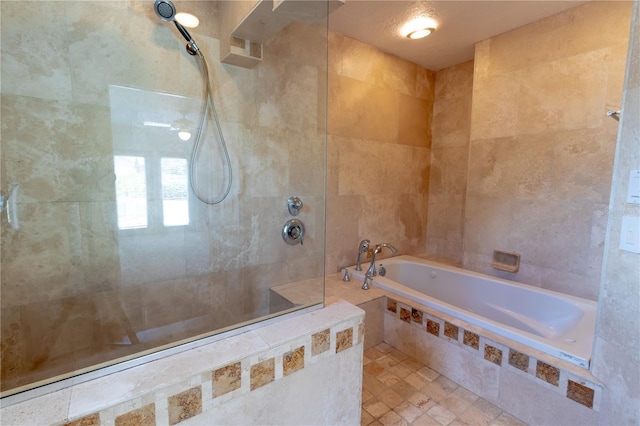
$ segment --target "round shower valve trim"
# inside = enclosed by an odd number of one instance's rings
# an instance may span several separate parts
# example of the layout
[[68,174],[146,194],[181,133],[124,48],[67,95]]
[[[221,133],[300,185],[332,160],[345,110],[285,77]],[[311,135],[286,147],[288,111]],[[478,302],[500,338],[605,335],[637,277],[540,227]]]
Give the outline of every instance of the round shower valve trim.
[[298,219],[289,219],[284,225],[282,231],[282,237],[285,242],[290,245],[303,244],[305,229],[303,222]]

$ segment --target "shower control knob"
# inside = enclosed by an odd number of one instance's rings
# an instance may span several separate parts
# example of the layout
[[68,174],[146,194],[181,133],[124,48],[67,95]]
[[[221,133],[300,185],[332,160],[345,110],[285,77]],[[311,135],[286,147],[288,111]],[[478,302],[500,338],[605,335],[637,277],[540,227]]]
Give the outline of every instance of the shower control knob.
[[305,229],[303,222],[297,219],[291,219],[284,224],[282,231],[282,237],[285,242],[290,245],[303,244]]
[[292,196],[287,200],[288,208],[289,213],[293,216],[297,216],[303,206],[303,202],[300,198],[296,196]]

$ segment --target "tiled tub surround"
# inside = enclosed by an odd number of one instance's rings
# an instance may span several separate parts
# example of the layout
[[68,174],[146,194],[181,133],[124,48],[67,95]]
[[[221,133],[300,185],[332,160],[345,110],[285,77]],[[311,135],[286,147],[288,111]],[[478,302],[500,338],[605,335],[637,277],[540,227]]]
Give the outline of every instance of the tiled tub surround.
[[171,356],[2,409],[0,413],[3,425],[110,425],[239,424],[353,424],[359,423],[362,380],[363,329],[364,311],[345,302],[337,302],[325,308],[294,317],[192,350]]
[[[477,43],[475,48],[469,150],[462,158],[469,160],[466,176],[466,195],[464,203],[463,261],[465,268],[593,300],[598,300],[614,154],[619,123],[606,115],[607,109],[620,109],[623,87],[633,1],[593,1]],[[517,274],[493,270],[491,266],[492,252],[497,249],[520,253],[523,258]],[[447,255],[439,249],[436,254]]]
[[[342,282],[340,273],[327,277],[326,283],[327,299],[340,298],[355,303],[367,310],[365,347],[369,348],[383,342],[387,343],[490,402],[529,424],[597,424],[604,388],[589,371],[503,337],[474,326],[451,316],[405,298],[397,296],[374,287],[367,292],[360,289],[361,282],[355,279],[347,283]],[[382,305],[382,309],[372,310],[365,307]],[[371,316],[376,313],[382,317],[382,321]]]
[[[326,191],[327,201],[326,271],[337,272],[343,267],[353,263],[353,252],[362,238],[369,238],[373,243],[392,242],[401,252],[423,252],[425,246],[427,225],[432,111],[435,73],[406,60],[397,57],[341,34],[329,33],[328,59],[327,186]],[[387,251],[379,254],[387,257]]]

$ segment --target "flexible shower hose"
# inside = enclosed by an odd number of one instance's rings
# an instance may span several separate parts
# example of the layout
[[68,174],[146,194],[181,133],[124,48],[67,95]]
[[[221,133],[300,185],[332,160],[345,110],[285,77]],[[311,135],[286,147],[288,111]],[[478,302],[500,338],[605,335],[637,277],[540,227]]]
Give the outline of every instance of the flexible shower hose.
[[[226,144],[219,121],[212,97],[208,68],[206,61],[202,53],[198,50],[197,55],[200,68],[203,78],[203,92],[198,129],[196,135],[193,149],[192,149],[190,165],[190,176],[189,180],[191,188],[194,193],[199,200],[209,205],[219,204],[226,199],[230,192],[232,183],[232,167]],[[204,126],[209,111],[211,111],[213,116],[228,170],[228,182],[224,193],[218,198],[208,198],[201,193],[198,188],[197,175],[197,166],[196,161],[201,144]]]

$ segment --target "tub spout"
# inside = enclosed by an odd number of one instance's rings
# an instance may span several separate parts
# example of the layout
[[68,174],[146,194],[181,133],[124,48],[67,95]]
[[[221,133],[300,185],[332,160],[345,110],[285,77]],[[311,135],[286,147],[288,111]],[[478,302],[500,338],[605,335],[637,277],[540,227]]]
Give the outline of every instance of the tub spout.
[[[377,245],[374,251],[372,256],[371,263],[366,273],[365,278],[365,282],[367,277],[371,278],[377,275],[375,266],[375,262],[376,254],[380,252],[383,248],[387,248],[391,250],[394,255],[398,253],[398,251],[395,247],[390,244],[386,243],[381,244]],[[364,284],[363,287],[364,289]]]

